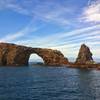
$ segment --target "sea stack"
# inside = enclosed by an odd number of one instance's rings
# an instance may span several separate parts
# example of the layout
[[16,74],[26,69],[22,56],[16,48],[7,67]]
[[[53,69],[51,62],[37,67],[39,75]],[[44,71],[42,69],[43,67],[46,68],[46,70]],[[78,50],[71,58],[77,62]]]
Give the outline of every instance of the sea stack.
[[93,64],[95,62],[93,60],[91,51],[90,51],[89,47],[84,44],[82,44],[80,49],[79,52],[78,56],[75,63],[80,64]]

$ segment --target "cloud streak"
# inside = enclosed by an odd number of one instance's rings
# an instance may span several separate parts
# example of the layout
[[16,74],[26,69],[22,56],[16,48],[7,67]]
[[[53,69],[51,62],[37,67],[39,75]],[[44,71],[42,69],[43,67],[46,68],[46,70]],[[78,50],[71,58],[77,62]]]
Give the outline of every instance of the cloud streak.
[[[56,3],[55,1],[48,1],[42,2],[38,0],[36,1],[37,0],[26,1],[26,0],[22,2],[22,0],[19,2],[16,1],[18,0],[1,0],[0,3],[0,8],[3,9],[10,9],[15,11],[21,14],[22,14],[33,17],[39,17],[37,18],[47,22],[51,22],[51,21],[55,23],[55,24],[62,25],[68,25],[72,23],[69,22],[70,18],[65,17],[65,14],[69,14],[68,15],[74,11],[71,9],[71,6],[70,8],[66,6],[61,5],[60,3]],[[35,3],[34,7],[33,8],[33,3]]]
[[[34,17],[39,20],[41,20],[44,22],[48,23],[52,22],[54,24],[63,26],[63,28],[66,28],[65,26],[71,26],[72,29],[69,31],[66,29],[66,31],[65,32],[55,33],[51,35],[47,33],[47,35],[45,36],[38,37],[34,36],[34,34],[35,30],[36,32],[39,28],[39,26],[34,27],[32,24],[29,25],[24,28],[20,31],[14,34],[9,34],[0,40],[1,41],[13,42],[19,44],[36,47],[47,47],[61,50],[66,56],[68,55],[72,56],[77,54],[79,47],[82,43],[85,43],[89,45],[90,47],[93,46],[93,49],[97,57],[99,53],[100,54],[98,51],[98,49],[100,49],[100,26],[100,4],[99,0],[96,1],[98,2],[92,2],[91,4],[91,0],[89,0],[88,5],[83,11],[79,16],[81,16],[81,21],[80,23],[80,18],[75,16],[74,15],[74,19],[73,16],[76,12],[71,5],[70,7],[66,5],[67,6],[62,5],[59,3],[57,3],[53,0],[45,0],[45,2],[40,2],[40,0],[20,0],[20,2],[17,2],[17,0],[0,0],[0,9],[9,9],[17,12],[26,16],[31,16],[32,19],[34,19]],[[24,39],[18,40],[20,37],[24,37],[25,35],[28,36],[30,35],[31,38],[29,39],[28,37],[25,41]],[[73,27],[74,25],[78,27],[74,29]],[[33,35],[29,33],[32,33],[33,31]],[[92,26],[91,23],[91,22],[93,22]],[[82,24],[85,23],[85,25]],[[81,25],[81,28],[78,28],[80,27]],[[72,51],[75,50],[75,52]],[[34,2],[34,7],[33,5]],[[97,50],[97,54],[96,52]],[[44,29],[45,31],[45,28]]]
[[38,30],[38,28],[34,27],[33,26],[33,22],[35,21],[31,21],[27,26],[18,32],[6,35],[6,36],[0,39],[0,42],[10,42],[14,41],[19,38],[24,37],[22,36],[28,35],[31,33],[29,32],[34,32]]
[[90,0],[89,3],[90,5],[87,7],[85,9],[83,13],[82,19],[86,21],[87,22],[100,22],[100,0],[95,0],[97,1],[94,1],[90,3]]
[[[98,49],[100,49],[100,40],[99,42],[100,38],[100,26],[98,23],[95,27],[95,25],[93,26],[80,29],[74,30],[70,32],[62,33],[63,34],[59,33],[55,33],[57,34],[47,36],[40,39],[41,38],[37,38],[30,40],[20,41],[16,41],[16,43],[21,44],[27,45],[28,46],[39,47],[46,48],[44,47],[55,49],[61,50],[65,55],[66,56],[74,56],[72,55],[76,56],[78,52],[80,45],[84,43],[88,45],[92,48],[95,49],[94,51],[95,51],[96,56],[98,56],[98,52],[96,53],[96,49],[98,51]],[[65,41],[62,40],[66,39],[65,40]],[[74,53],[73,51],[74,49]]]

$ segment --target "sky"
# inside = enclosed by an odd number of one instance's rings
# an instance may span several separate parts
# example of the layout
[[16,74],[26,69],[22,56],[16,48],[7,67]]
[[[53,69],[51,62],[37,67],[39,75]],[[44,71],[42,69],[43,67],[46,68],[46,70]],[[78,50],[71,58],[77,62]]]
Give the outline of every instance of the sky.
[[60,50],[65,56],[69,58],[72,57],[76,58],[81,44],[85,43],[86,45],[90,47],[91,50],[94,58],[100,58],[100,0],[0,0],[0,42],[5,42],[18,44],[28,46],[35,47],[48,48]]

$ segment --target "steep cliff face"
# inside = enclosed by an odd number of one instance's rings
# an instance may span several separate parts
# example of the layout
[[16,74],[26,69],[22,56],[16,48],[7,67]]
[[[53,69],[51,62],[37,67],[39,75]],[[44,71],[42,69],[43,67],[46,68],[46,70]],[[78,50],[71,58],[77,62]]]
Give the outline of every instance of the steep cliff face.
[[1,43],[0,46],[0,65],[12,65],[10,66],[17,65],[27,65],[28,63],[28,57],[30,53],[28,51],[29,49],[27,47],[15,45],[15,44]]
[[68,60],[64,58],[64,55],[59,51],[50,49],[34,48],[22,46],[13,44],[4,43],[0,43],[0,65],[3,66],[17,66],[28,65],[28,61],[31,54],[34,53],[38,55],[44,60],[44,64],[49,65],[60,65],[67,64],[68,62]]
[[94,63],[92,56],[92,54],[89,48],[90,47],[88,47],[84,44],[82,44],[80,49],[79,52],[78,56],[75,63],[84,64],[90,64]]

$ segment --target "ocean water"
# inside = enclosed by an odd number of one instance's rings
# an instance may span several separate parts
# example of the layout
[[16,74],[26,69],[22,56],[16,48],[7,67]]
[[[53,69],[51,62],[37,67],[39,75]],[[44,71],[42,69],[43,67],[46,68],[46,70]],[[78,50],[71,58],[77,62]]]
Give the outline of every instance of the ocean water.
[[21,67],[0,67],[0,100],[100,100],[100,71],[94,70],[77,69],[64,67],[53,67],[47,66],[49,67],[44,66],[30,65],[29,67],[25,66]]

